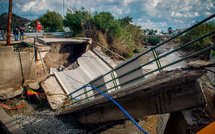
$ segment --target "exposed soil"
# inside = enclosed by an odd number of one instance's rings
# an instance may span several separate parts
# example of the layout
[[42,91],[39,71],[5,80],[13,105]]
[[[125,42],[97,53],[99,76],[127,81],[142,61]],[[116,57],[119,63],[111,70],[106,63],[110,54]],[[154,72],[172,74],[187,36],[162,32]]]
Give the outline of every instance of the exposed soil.
[[44,59],[50,67],[58,68],[60,66],[68,67],[69,66],[76,61],[76,59],[82,55],[85,51],[86,47],[86,45],[85,43],[79,44],[75,44],[61,43],[63,44],[56,43],[52,43],[49,45],[51,49],[50,50],[46,55]]

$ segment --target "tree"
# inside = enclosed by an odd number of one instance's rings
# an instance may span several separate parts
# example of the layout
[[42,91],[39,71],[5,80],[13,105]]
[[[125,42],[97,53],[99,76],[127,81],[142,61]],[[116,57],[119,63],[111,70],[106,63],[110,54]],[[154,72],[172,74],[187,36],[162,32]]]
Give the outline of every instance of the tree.
[[43,15],[43,16],[39,18],[39,20],[44,27],[44,28],[49,30],[51,32],[59,31],[63,29],[63,22],[62,24],[63,19],[61,15],[60,14],[53,11],[54,12],[48,11],[47,12],[47,13]]
[[126,23],[126,24],[130,24],[131,21],[132,23],[133,18],[131,18],[128,16],[119,20]]
[[173,32],[172,27],[169,27],[168,29],[168,33],[170,36]]
[[81,10],[77,10],[76,8],[71,9],[67,9],[67,13],[65,17],[65,20],[63,20],[63,24],[66,26],[70,27],[73,31],[74,34],[77,35],[81,34],[83,33],[85,29],[89,29],[90,26],[87,24],[90,24],[92,19],[92,15],[82,7]]
[[109,12],[100,12],[100,13],[95,15],[94,18],[94,23],[96,23],[98,27],[98,29],[104,31],[102,32],[107,32],[112,24],[113,24],[114,20],[114,16]]
[[37,27],[37,19],[36,19],[32,21],[31,20],[30,26],[34,28]]

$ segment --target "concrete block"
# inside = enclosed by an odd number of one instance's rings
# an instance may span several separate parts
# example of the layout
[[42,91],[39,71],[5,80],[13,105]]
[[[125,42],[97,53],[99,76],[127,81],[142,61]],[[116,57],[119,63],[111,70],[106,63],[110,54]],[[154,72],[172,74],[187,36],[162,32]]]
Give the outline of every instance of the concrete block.
[[63,104],[64,100],[66,97],[67,96],[61,94],[65,94],[65,93],[54,76],[52,76],[50,77],[45,81],[41,83],[41,85],[47,95],[46,96],[51,108],[54,109],[58,109]]

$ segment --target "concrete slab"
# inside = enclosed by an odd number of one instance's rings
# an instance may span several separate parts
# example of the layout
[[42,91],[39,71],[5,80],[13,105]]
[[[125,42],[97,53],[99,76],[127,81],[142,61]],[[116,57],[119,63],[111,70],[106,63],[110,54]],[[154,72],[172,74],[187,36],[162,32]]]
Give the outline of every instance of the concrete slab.
[[59,71],[55,68],[50,68],[50,75],[54,75],[55,72],[57,72]]
[[[73,70],[66,71],[60,72],[55,72],[55,75],[60,84],[63,88],[66,93],[69,94],[80,88],[94,79],[104,74],[105,74],[111,70],[111,68],[106,64],[96,55],[91,51],[88,51],[85,53],[78,59],[79,67]],[[79,91],[73,94],[72,97],[74,97],[80,94],[84,94],[82,95],[77,97],[77,99],[82,99],[86,97],[83,90],[81,91]],[[111,73],[102,78],[103,83],[112,79]],[[111,82],[105,85],[105,89],[108,88],[114,87],[114,84]],[[94,95],[95,91],[93,91],[87,93],[88,97]],[[102,83],[94,82],[94,84],[98,85]],[[87,91],[91,90],[91,88],[87,87],[86,90]]]
[[113,66],[113,68],[117,66],[117,65],[112,59],[102,52],[101,47],[98,46],[96,47],[92,50],[95,54],[96,52],[96,55],[101,57],[102,58],[104,62],[108,63],[112,68]]
[[[133,118],[156,114],[169,113],[173,112],[180,111],[198,106],[205,106],[206,103],[204,95],[200,86],[196,81],[196,79],[203,75],[206,72],[202,70],[186,70],[184,71],[177,69],[172,72],[167,73],[163,72],[155,76],[150,79],[146,79],[136,84],[126,88],[122,88],[116,91],[109,94],[109,96],[113,99],[127,111]],[[60,115],[67,114],[72,114],[78,118],[81,123],[94,123],[112,121],[126,119],[128,118],[118,106],[113,103],[104,96],[102,96],[90,101],[78,104],[79,105],[71,105],[68,109],[61,112]]]
[[[41,83],[41,85],[44,90],[46,94],[50,94],[51,95],[46,95],[51,108],[54,109],[58,109],[63,104],[64,100],[66,97],[65,95],[61,95],[62,94],[66,94],[63,91],[63,90],[54,76],[49,77],[46,81],[45,81]],[[57,95],[58,93],[59,95]]]
[[104,74],[110,71],[112,69],[106,64],[98,57],[91,51],[88,51],[82,55],[78,60],[78,62],[80,66],[91,79],[94,79],[102,74]]
[[[144,75],[144,73],[141,67],[140,69],[138,69],[135,71],[118,79],[120,84],[124,84],[125,85],[121,85],[121,88],[128,86],[132,86],[131,85],[143,80],[144,79],[145,79],[144,77],[142,78],[137,79],[133,81],[130,80],[132,80],[139,77],[140,76]],[[137,68],[141,65],[139,59],[137,59],[120,68],[115,71],[118,77],[123,75],[127,72],[129,72]],[[119,64],[116,68],[120,66]],[[132,82],[129,82],[130,81]],[[128,82],[130,83],[127,83]],[[126,83],[128,84],[125,84]]]
[[[76,69],[67,71],[57,72],[53,73],[55,74],[55,76],[60,84],[63,88],[66,93],[69,94],[80,88],[91,81],[92,79],[83,71],[81,67],[79,67]],[[72,95],[73,97],[78,95],[79,94],[83,93],[83,90],[77,92]],[[84,98],[83,94],[82,96],[78,97],[79,99]]]
[[39,41],[38,42],[43,44],[46,43],[44,44],[51,43],[64,43],[79,44],[87,41],[85,40],[83,40],[79,39],[81,40],[76,39],[66,38],[41,38],[37,40]]
[[5,133],[14,134],[25,134],[24,132],[16,122],[16,121],[13,120],[4,110],[0,105],[0,123],[4,124],[3,125],[3,129],[7,132]]

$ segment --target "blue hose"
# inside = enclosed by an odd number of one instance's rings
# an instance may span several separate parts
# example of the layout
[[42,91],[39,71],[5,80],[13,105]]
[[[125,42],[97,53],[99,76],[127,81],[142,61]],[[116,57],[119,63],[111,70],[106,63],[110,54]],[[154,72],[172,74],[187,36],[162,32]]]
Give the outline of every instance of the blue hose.
[[141,128],[133,119],[120,105],[114,100],[104,93],[95,87],[90,85],[89,86],[95,89],[101,93],[102,94],[113,102],[126,114],[130,119],[140,130],[146,134],[149,134]]

